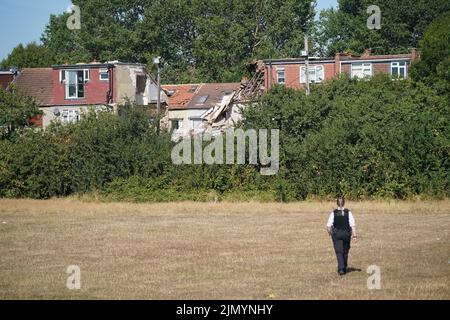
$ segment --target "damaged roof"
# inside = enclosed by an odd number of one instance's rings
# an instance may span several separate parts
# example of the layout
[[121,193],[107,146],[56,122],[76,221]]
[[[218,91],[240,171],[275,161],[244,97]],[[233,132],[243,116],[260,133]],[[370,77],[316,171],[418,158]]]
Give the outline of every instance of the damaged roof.
[[201,84],[183,84],[181,85],[163,85],[162,87],[166,92],[168,96],[168,106],[169,110],[174,110],[185,109],[189,103],[193,98],[200,85]]
[[14,83],[17,89],[27,95],[35,99],[36,103],[40,106],[48,106],[52,105],[53,90],[52,79],[52,68],[23,68],[14,81]]
[[221,102],[224,96],[229,95],[236,91],[240,88],[240,83],[202,83],[200,84],[167,85],[163,85],[163,89],[167,92],[169,101],[169,110],[196,109],[209,109]]

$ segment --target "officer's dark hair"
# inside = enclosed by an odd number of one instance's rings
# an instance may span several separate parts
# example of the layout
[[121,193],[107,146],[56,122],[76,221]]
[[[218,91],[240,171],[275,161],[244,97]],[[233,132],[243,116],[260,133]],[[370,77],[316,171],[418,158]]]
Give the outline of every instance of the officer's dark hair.
[[338,207],[342,207],[340,208],[344,207],[345,203],[345,199],[342,197],[338,197],[336,202]]

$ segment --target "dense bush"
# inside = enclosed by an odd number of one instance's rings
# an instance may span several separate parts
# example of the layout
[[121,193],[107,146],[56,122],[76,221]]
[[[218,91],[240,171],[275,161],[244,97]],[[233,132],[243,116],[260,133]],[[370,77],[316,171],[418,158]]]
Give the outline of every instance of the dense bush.
[[420,42],[420,51],[421,53],[420,60],[414,64],[411,70],[411,77],[417,81],[421,81],[430,86],[435,87],[439,94],[446,95],[450,102],[450,15],[450,11],[448,11],[428,26]]
[[129,109],[125,118],[108,113],[89,113],[78,123],[64,126],[55,124],[44,131],[24,128],[0,139],[0,196],[44,198],[74,194],[86,194],[110,201],[173,201],[182,200],[205,201],[228,200],[290,201],[314,197],[329,197],[341,194],[351,198],[410,198],[418,196],[433,197],[449,196],[450,110],[446,99],[424,84],[392,80],[386,76],[379,76],[367,81],[358,81],[343,77],[326,84],[313,86],[311,95],[307,96],[302,92],[275,86],[257,105],[246,109],[244,128],[261,129],[280,129],[280,171],[274,176],[262,176],[257,165],[174,165],[171,160],[171,151],[174,144],[167,133],[158,133],[143,110]]
[[166,165],[170,163],[170,151],[171,143],[167,136],[157,134],[153,127],[149,126],[145,112],[132,112],[126,117],[118,117],[109,113],[88,113],[80,123],[66,125],[54,124],[44,131],[22,130],[9,139],[0,140],[0,195],[5,196],[44,198],[55,196],[64,196],[73,193],[81,193],[102,188],[107,183],[118,177],[126,178],[136,174],[146,178],[150,178],[160,175]]
[[253,128],[280,128],[282,174],[289,183],[290,191],[295,193],[294,198],[300,199],[310,196],[322,197],[341,193],[348,197],[356,198],[365,197],[409,198],[417,195],[434,196],[448,196],[450,188],[449,174],[450,128],[450,118],[449,107],[445,97],[438,96],[436,92],[420,83],[412,83],[408,81],[394,81],[386,76],[379,76],[369,81],[352,80],[345,77],[334,80],[326,85],[313,87],[311,96],[307,96],[302,92],[278,87],[272,90],[256,108],[248,108],[246,114],[246,126]]

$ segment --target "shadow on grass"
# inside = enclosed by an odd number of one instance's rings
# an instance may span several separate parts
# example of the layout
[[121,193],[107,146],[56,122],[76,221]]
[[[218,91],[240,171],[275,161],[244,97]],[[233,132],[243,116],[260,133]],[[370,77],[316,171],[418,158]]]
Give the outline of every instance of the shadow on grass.
[[349,268],[346,269],[346,273],[357,272],[361,272],[362,270],[363,269],[349,267]]

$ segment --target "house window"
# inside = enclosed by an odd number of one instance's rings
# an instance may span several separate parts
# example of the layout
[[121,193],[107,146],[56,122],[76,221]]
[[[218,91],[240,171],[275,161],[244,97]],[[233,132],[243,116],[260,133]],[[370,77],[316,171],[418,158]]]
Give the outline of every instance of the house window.
[[[318,65],[314,66],[309,66],[308,69],[308,79],[310,83],[318,83],[323,82],[324,78],[324,69],[323,65]],[[300,69],[300,83],[306,83],[306,75],[305,70],[306,72],[306,66],[302,66]]]
[[100,69],[99,74],[99,78],[101,81],[105,81],[109,80],[109,74],[108,69]]
[[201,96],[197,99],[197,103],[195,104],[200,105],[205,104],[207,100],[209,97],[209,95],[203,95],[205,96]]
[[64,83],[65,81],[66,71],[64,70],[60,70],[59,75],[59,79],[61,83]]
[[201,128],[202,120],[202,118],[190,118],[191,122],[191,129],[197,129]]
[[66,98],[70,99],[85,98],[85,85],[89,78],[89,70],[71,70],[66,72],[65,70],[63,78],[66,85]]
[[407,76],[407,65],[406,61],[403,61],[399,62],[392,62],[391,65],[391,73],[392,77],[397,78],[406,78]]
[[353,63],[355,64],[351,64],[351,78],[355,78],[353,77],[360,78],[364,78],[371,77],[372,75],[372,64],[370,63]]
[[143,94],[145,93],[146,83],[147,78],[143,75],[137,75],[136,78],[136,93],[139,94]]
[[182,128],[182,119],[175,119],[171,120],[171,127],[173,131],[177,132],[181,130]]
[[62,116],[62,122],[66,124],[70,123],[74,123],[79,121],[80,119],[80,114],[78,110],[63,110],[61,114]]
[[285,72],[284,68],[279,68],[281,69],[277,69],[277,83],[280,84],[285,84]]

